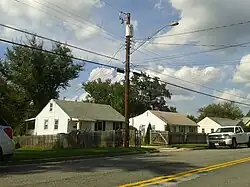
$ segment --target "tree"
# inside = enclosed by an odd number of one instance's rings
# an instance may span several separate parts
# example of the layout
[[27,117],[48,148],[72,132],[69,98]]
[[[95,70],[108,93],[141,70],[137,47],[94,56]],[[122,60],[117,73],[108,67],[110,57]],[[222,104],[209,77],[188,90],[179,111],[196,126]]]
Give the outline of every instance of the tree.
[[198,121],[198,120],[195,116],[191,115],[187,115],[188,118],[197,123]]
[[[170,99],[171,97],[170,91],[166,89],[166,84],[161,84],[157,78],[153,79],[143,73],[141,76],[137,75],[133,75],[131,79],[130,94],[129,103],[130,101],[130,117],[136,116],[150,109],[165,111],[172,111],[176,112],[176,108],[166,106],[166,98]],[[99,103],[111,105],[113,107],[122,114],[124,114],[124,82],[120,83],[114,83],[113,84],[111,80],[107,80],[103,83],[100,78],[96,81],[94,81],[83,83],[83,87],[88,94],[89,92],[89,96],[87,99],[94,102]]]
[[144,140],[145,144],[150,144],[150,132],[152,129],[150,122],[149,125],[148,125],[146,133],[145,138]]
[[217,117],[233,119],[239,119],[243,117],[243,114],[240,108],[233,103],[229,102],[225,102],[223,103],[215,104],[211,104],[205,107],[199,109],[199,114],[200,112],[199,119],[200,120],[206,117]]
[[[9,84],[8,88],[10,95],[3,94],[1,98],[6,98],[14,105],[17,101],[19,105],[25,106],[21,112],[25,112],[21,115],[26,118],[26,113],[30,106],[31,100],[34,104],[31,111],[33,111],[31,115],[36,115],[48,102],[51,98],[58,98],[60,89],[66,89],[69,85],[69,81],[78,77],[79,73],[82,69],[83,65],[76,65],[72,58],[72,54],[70,49],[57,43],[54,43],[50,51],[57,54],[52,54],[41,50],[45,48],[42,41],[38,41],[35,36],[27,39],[24,44],[37,49],[28,48],[24,46],[12,46],[11,48],[7,48],[7,52],[5,54],[5,58],[0,61],[0,76]],[[13,110],[8,115],[20,115],[22,114],[16,114],[17,110]],[[21,92],[23,97],[22,99],[16,100],[16,99]]]

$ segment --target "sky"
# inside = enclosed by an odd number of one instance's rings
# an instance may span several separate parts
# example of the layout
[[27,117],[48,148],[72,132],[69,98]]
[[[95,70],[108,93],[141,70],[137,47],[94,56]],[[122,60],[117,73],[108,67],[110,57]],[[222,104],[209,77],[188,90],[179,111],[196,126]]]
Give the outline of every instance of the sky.
[[[72,49],[74,56],[85,59],[124,68],[125,50],[124,45],[125,25],[120,23],[119,16],[120,11],[131,13],[131,22],[134,28],[132,51],[141,43],[145,41],[146,43],[131,55],[132,69],[145,72],[152,76],[156,76],[165,81],[216,96],[245,103],[250,103],[250,68],[248,64],[250,60],[250,23],[249,0],[161,0],[76,0],[72,1],[66,0],[0,0],[0,13],[5,16],[0,16],[0,23],[8,25],[83,48],[110,56],[114,55],[119,48],[122,48],[115,56],[119,61],[112,60],[76,49]],[[81,87],[82,83],[100,78],[103,80],[108,79],[115,81],[121,81],[125,76],[109,68],[87,63],[77,79],[71,81],[68,90],[61,90],[60,97],[75,100],[85,99],[86,94]],[[172,94],[171,100],[167,100],[167,105],[177,107],[178,112],[196,115],[199,108],[212,103],[217,103],[222,101],[171,86],[166,86]],[[19,40],[24,34],[0,26],[1,38],[11,40]],[[179,22],[177,27],[168,26],[148,41],[146,39],[158,30],[173,22]],[[8,44],[0,42],[0,56],[3,57]],[[245,113],[250,109],[246,106],[239,105]],[[47,47],[51,45],[48,41],[44,43]]]

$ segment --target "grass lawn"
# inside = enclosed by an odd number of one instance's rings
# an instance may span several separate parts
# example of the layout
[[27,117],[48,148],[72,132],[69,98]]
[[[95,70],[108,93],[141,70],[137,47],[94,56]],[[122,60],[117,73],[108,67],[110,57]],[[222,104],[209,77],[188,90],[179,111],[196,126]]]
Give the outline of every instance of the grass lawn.
[[184,148],[192,148],[203,149],[204,147],[204,149],[208,148],[207,144],[171,144],[173,145],[169,145],[169,147]]
[[140,153],[153,151],[156,149],[150,148],[111,148],[81,149],[53,149],[33,148],[21,148],[17,150],[16,150],[13,157],[13,161],[36,160],[35,159],[57,158],[63,158],[75,156],[107,156],[116,154],[127,153]]

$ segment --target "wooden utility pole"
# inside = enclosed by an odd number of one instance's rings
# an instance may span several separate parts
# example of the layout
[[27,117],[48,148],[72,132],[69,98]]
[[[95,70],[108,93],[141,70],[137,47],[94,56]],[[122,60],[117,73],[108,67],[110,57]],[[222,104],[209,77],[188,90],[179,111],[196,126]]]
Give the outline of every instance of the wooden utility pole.
[[129,75],[130,73],[130,53],[131,43],[131,39],[133,36],[133,28],[131,24],[130,23],[130,13],[126,13],[126,52],[125,69],[125,112],[124,110],[125,118],[125,138],[124,147],[128,148],[129,146],[129,108],[129,95],[130,79]]

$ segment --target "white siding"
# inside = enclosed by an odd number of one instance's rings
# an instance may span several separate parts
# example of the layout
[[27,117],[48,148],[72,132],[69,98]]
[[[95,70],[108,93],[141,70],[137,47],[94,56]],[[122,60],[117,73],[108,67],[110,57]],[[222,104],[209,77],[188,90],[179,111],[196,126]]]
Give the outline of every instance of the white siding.
[[[146,131],[150,122],[152,129],[156,130],[159,131],[165,131],[165,127],[166,123],[153,114],[149,111],[147,111],[142,114],[133,118],[130,118],[130,126],[132,126],[139,130],[141,125],[145,125],[145,131],[141,133],[146,133]],[[155,126],[155,129],[154,128]]]
[[221,128],[221,126],[212,120],[208,117],[205,118],[199,122],[198,123],[199,127],[198,125],[198,133],[202,133],[202,129],[206,130],[205,131],[205,133],[211,133],[211,131],[213,128],[215,132],[220,126]]
[[[51,135],[61,133],[67,133],[68,131],[68,120],[70,119],[68,115],[53,101],[55,100],[51,100],[37,116],[36,118],[35,125],[34,135]],[[58,119],[59,121],[58,128],[56,131],[54,128],[55,119]],[[44,122],[47,118],[48,122],[48,129],[44,129]],[[52,111],[50,111],[50,103],[54,104],[53,105]]]

